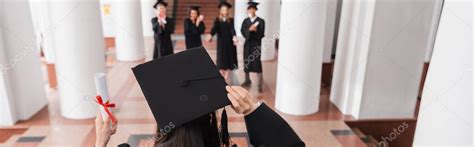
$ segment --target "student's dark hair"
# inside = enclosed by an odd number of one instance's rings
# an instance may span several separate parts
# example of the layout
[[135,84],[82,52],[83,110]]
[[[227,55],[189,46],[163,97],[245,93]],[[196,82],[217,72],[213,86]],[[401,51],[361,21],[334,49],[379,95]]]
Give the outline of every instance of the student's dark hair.
[[160,132],[157,128],[154,146],[157,147],[220,147],[221,143],[220,136],[218,130],[217,121],[215,113],[213,113],[206,115],[185,124],[179,127],[173,129],[167,133]]
[[192,12],[193,10],[197,12],[197,16],[201,15],[200,14],[200,10],[196,9],[191,9],[191,7],[188,11],[188,16],[192,15],[191,14],[191,10]]

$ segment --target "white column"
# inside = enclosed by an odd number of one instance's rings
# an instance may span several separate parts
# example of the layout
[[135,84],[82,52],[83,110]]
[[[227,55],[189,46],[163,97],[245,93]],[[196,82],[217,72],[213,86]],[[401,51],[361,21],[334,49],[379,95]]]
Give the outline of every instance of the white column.
[[109,38],[114,38],[116,34],[116,23],[114,19],[113,13],[112,13],[115,9],[113,5],[114,0],[100,0],[101,10],[101,15],[102,25],[104,37]]
[[[2,28],[0,28],[0,126],[10,126],[15,124],[15,123],[18,119],[16,115],[16,112],[13,98],[10,90],[9,83],[8,79],[5,73],[6,71],[6,67],[8,63],[7,61],[6,50],[4,46],[3,39],[2,37],[3,33]],[[3,8],[2,6],[2,2],[0,2],[0,7]],[[1,15],[4,12],[0,12],[0,17]],[[4,20],[1,17],[0,18],[0,20]]]
[[242,23],[244,20],[244,19],[248,17],[247,12],[247,0],[235,0],[234,9],[234,24],[236,32],[238,37],[242,38],[243,37],[240,30],[241,30]]
[[[430,32],[435,30],[425,26],[430,26],[435,1],[425,0],[420,0],[401,2],[396,3],[391,0],[372,0],[362,2],[344,3],[354,5],[352,12],[344,10],[350,8],[347,6],[343,6],[343,15],[341,18],[341,26],[339,45],[336,56],[336,63],[335,72],[332,89],[331,99],[335,104],[344,114],[351,115],[356,118],[361,119],[404,118],[413,118],[415,107],[423,65],[425,54],[430,37]],[[351,18],[346,15],[352,13]]]
[[327,8],[326,17],[325,24],[326,22],[325,28],[326,26],[325,30],[324,34],[325,34],[324,40],[323,57],[323,62],[326,63],[331,63],[332,61],[331,57],[332,55],[333,46],[334,36],[334,31],[336,24],[336,12],[337,8],[338,0],[329,0],[327,3]]
[[93,118],[97,111],[97,106],[94,101],[95,92],[96,94],[93,78],[94,73],[105,72],[105,49],[103,32],[101,22],[100,13],[99,0],[64,0],[62,1],[55,1],[51,3],[52,17],[56,27],[54,31],[56,52],[56,72],[58,80],[58,86],[62,116],[71,119],[78,119]]
[[473,146],[473,139],[472,131],[473,129],[473,111],[472,107],[473,97],[473,74],[474,68],[472,60],[473,51],[472,22],[473,20],[472,5],[470,0],[445,0],[435,43],[434,50],[423,91],[416,129],[413,146],[415,147],[436,146]]
[[35,30],[37,37],[38,47],[42,49],[44,54],[45,60],[48,64],[54,64],[55,60],[54,45],[53,38],[54,40],[53,33],[54,28],[55,30],[53,23],[51,19],[50,6],[51,1],[31,1],[30,4],[31,4],[32,12],[33,22],[35,25]]
[[156,16],[154,8],[152,7],[156,1],[157,0],[141,0],[141,5],[142,23],[143,35],[147,37],[153,37],[154,33],[152,29],[151,19]]
[[255,2],[259,2],[258,8],[257,15],[261,17],[265,20],[265,36],[262,40],[262,44],[261,59],[263,61],[269,61],[274,59],[276,50],[275,45],[275,41],[279,38],[280,18],[280,11],[281,9],[279,0],[259,0]]
[[[281,9],[280,44],[277,77],[276,102],[276,109],[285,113],[296,115],[305,115],[314,113],[318,111],[321,78],[322,58],[324,36],[326,4],[327,0],[283,0]],[[302,18],[312,18],[310,19],[300,19]]]
[[365,30],[358,31],[358,19],[360,14],[359,3],[352,1],[342,2],[341,14],[339,32],[337,44],[336,55],[335,61],[333,78],[331,90],[330,97],[331,102],[337,106],[344,114],[350,114],[351,112],[349,107],[351,104],[347,101],[351,98],[348,96],[350,85],[350,75],[356,72],[351,68],[352,62],[353,64],[354,46],[350,43],[355,40],[357,33],[363,34]]
[[116,36],[115,38],[117,59],[123,61],[134,61],[146,58],[145,57],[144,50],[144,40],[142,27],[141,3],[139,0],[121,0],[113,3],[114,8],[113,13],[114,19],[116,23],[115,26]]
[[444,1],[435,1],[435,4],[433,9],[431,9],[433,14],[430,19],[432,21],[430,26],[429,27],[435,31],[431,31],[429,37],[430,37],[428,43],[427,41],[427,46],[426,50],[425,58],[424,62],[429,63],[431,60],[432,55],[435,41],[440,18],[442,10],[443,2]]
[[25,120],[30,118],[40,110],[46,106],[47,100],[45,97],[45,84],[42,77],[41,66],[39,55],[36,44],[36,38],[34,30],[30,8],[30,4],[28,0],[20,0],[16,1],[0,1],[0,23],[1,27],[0,34],[0,125],[13,125],[18,120]]

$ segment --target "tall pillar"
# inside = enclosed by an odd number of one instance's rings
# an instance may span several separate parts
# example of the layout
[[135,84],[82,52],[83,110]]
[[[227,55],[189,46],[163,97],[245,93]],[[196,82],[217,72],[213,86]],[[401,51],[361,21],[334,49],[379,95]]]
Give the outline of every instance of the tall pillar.
[[[277,77],[276,102],[276,109],[285,113],[296,115],[305,115],[314,113],[318,111],[321,77],[322,60],[324,33],[325,24],[326,0],[283,0],[281,9],[280,42]],[[302,18],[312,18],[310,19],[300,19]]]
[[472,6],[470,0],[445,0],[433,52],[422,96],[416,129],[413,145],[414,147],[431,146],[473,146],[473,112],[472,108],[473,96],[473,73],[472,46],[473,39],[472,32],[472,24],[468,23],[473,21]]
[[[358,1],[343,4],[343,9],[351,8],[345,4],[353,5],[352,12],[344,10],[341,19],[341,30],[338,36],[340,36],[339,45],[336,56],[336,62],[332,88],[331,100],[344,114],[351,115],[358,119],[410,118],[414,117],[415,108],[423,65],[425,54],[430,37],[430,32],[436,29],[425,26],[430,26],[435,1],[425,0],[418,0],[407,2],[398,2],[396,3],[391,0],[371,0],[362,2]],[[346,16],[352,13],[350,17]]]
[[139,0],[122,0],[113,2],[114,9],[112,13],[114,13],[113,17],[116,22],[115,27],[116,35],[115,39],[116,45],[116,51],[117,59],[123,61],[134,61],[146,58],[145,57],[144,48],[144,40],[142,26],[141,3]]
[[358,68],[356,66],[353,70],[353,64],[357,65],[357,59],[354,59],[354,47],[353,43],[358,34],[364,34],[369,30],[363,30],[359,31],[358,19],[360,14],[359,8],[360,3],[353,1],[342,2],[340,22],[337,45],[335,62],[334,69],[333,80],[331,85],[331,89],[330,98],[331,102],[337,106],[342,113],[347,114],[351,114],[351,107],[352,103],[349,102],[350,98],[349,95],[352,85],[350,85],[351,81],[350,79],[351,75],[356,75],[354,70]]
[[427,45],[424,63],[429,63],[431,60],[432,55],[437,32],[437,27],[438,29],[441,13],[442,11],[443,1],[436,1],[433,9],[432,14],[433,14],[430,19],[432,21],[430,26],[428,27],[433,28],[434,31],[431,31],[429,37],[429,42],[427,42]]
[[156,14],[154,8],[152,7],[156,1],[157,0],[141,0],[141,9],[142,23],[143,35],[147,37],[153,37],[154,33],[152,29],[151,19],[156,16]]
[[50,6],[51,1],[30,1],[32,12],[33,23],[35,27],[36,38],[38,45],[38,49],[41,49],[45,59],[48,78],[49,88],[56,88],[57,84],[57,79],[55,73],[55,62],[54,43],[53,30],[55,29],[53,23],[51,19]]
[[14,125],[15,121],[28,119],[46,106],[47,102],[45,95],[45,85],[43,81],[41,69],[41,64],[37,47],[31,13],[30,4],[29,0],[19,0],[17,1],[0,1],[0,125]]
[[30,4],[32,9],[32,13],[33,23],[35,27],[36,39],[38,43],[38,48],[41,48],[44,54],[45,62],[48,64],[54,64],[54,51],[53,36],[53,32],[52,32],[54,28],[51,18],[50,10],[49,5],[50,7],[50,1],[31,1]]
[[56,71],[58,79],[58,87],[62,116],[71,119],[80,119],[91,118],[95,116],[97,110],[97,106],[93,100],[95,93],[96,93],[93,78],[94,73],[105,72],[105,49],[103,32],[101,22],[101,17],[100,13],[99,0],[64,0],[62,1],[55,1],[51,3],[52,16],[55,27],[54,31],[56,55]]
[[102,22],[103,34],[105,38],[114,38],[116,35],[116,30],[115,32],[116,26],[116,22],[114,19],[113,13],[112,13],[115,9],[113,5],[114,0],[100,0],[101,8],[101,18]]
[[[0,126],[10,126],[15,124],[15,123],[18,119],[16,113],[14,101],[14,98],[12,98],[12,94],[10,90],[10,84],[6,74],[6,71],[5,66],[8,64],[7,59],[6,52],[6,48],[4,47],[3,38],[3,31],[1,27],[0,29]],[[3,4],[1,1],[0,4],[1,9]],[[3,12],[0,12],[0,17],[1,16]],[[4,20],[1,17],[0,18],[0,20]]]
[[325,23],[326,23],[324,43],[323,54],[323,62],[326,63],[330,63],[332,62],[332,58],[333,44],[335,32],[334,33],[336,26],[336,19],[338,0],[330,0],[326,3],[327,5],[326,14],[326,18]]
[[243,37],[240,30],[241,30],[242,23],[244,20],[244,19],[248,17],[247,12],[247,4],[248,0],[235,0],[234,9],[234,20],[235,24],[234,24],[236,32],[238,37],[242,38]]
[[276,40],[279,38],[280,18],[280,12],[281,8],[280,5],[280,1],[276,0],[259,0],[255,2],[259,2],[258,8],[257,15],[261,17],[265,20],[265,36],[262,40],[262,44],[261,59],[263,61],[269,61],[274,59],[276,50],[275,45]]

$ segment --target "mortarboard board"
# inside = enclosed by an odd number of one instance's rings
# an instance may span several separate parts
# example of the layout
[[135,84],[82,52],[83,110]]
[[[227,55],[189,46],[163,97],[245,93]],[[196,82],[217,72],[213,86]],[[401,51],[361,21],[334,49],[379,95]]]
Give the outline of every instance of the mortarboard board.
[[254,9],[258,10],[257,5],[259,5],[259,3],[257,2],[255,2],[251,0],[246,4],[248,4],[248,8],[246,9],[252,8],[256,8]]
[[168,5],[168,3],[166,2],[163,1],[165,0],[157,0],[157,2],[153,5],[153,9],[154,7],[156,9],[158,5],[163,5],[165,7],[169,6]]
[[160,130],[164,130],[168,132],[170,126],[177,127],[214,112],[216,110],[230,104],[230,102],[227,98],[227,93],[225,89],[226,83],[212,60],[203,47],[198,47],[160,58],[138,65],[132,69],[158,125]]
[[221,8],[223,6],[230,8],[232,8],[232,5],[228,2],[225,0],[221,0],[218,6],[218,8]]

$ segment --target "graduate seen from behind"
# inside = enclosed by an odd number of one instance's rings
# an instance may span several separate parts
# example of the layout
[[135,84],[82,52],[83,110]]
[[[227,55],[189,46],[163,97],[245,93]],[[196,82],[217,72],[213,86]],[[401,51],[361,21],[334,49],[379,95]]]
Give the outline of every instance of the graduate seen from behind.
[[175,27],[174,20],[171,18],[167,16],[167,6],[168,4],[162,0],[158,0],[153,6],[156,10],[156,17],[152,18],[152,20],[151,20],[154,33],[154,42],[155,40],[153,58],[154,59],[173,54],[173,46],[171,38],[171,34],[175,33],[174,32]]
[[[149,128],[155,130],[154,147],[236,147],[228,133],[228,126],[226,109],[232,109],[238,114],[244,117],[249,139],[251,144],[257,147],[305,147],[304,143],[297,135],[284,119],[265,104],[257,101],[246,89],[238,86],[227,86],[223,78],[204,48],[200,47],[195,49],[190,49],[171,55],[144,63],[133,68],[133,72],[139,84],[154,117],[157,123],[157,128]],[[103,119],[100,112],[96,119],[96,147],[105,147],[113,134],[116,132],[121,133],[117,128],[117,123],[111,124],[110,119]],[[124,147],[135,145],[125,143],[118,145]],[[117,118],[116,122],[120,122],[120,118]],[[220,113],[220,117],[216,117]]]
[[244,62],[245,80],[242,86],[247,87],[251,85],[250,76],[249,72],[253,72],[257,73],[259,79],[258,84],[258,91],[261,92],[263,91],[263,77],[262,73],[261,52],[261,43],[264,36],[265,28],[265,21],[261,18],[256,15],[256,11],[258,10],[257,5],[260,4],[255,2],[249,1],[247,10],[249,17],[244,20],[241,27],[241,32],[245,39],[244,48]]
[[189,18],[186,18],[184,21],[185,38],[186,48],[188,49],[196,47],[202,46],[202,43],[201,36],[204,32],[206,27],[203,21],[204,20],[204,16],[200,14],[199,10],[200,6],[191,6],[189,12]]
[[219,10],[219,15],[214,21],[213,26],[211,30],[211,34],[207,37],[208,43],[212,41],[213,36],[217,35],[217,57],[216,64],[219,71],[226,81],[228,83],[230,83],[230,77],[231,71],[238,68],[237,60],[237,56],[236,45],[238,44],[237,40],[236,33],[234,26],[234,19],[229,16],[229,12],[232,5],[224,0],[220,2],[218,6]]

